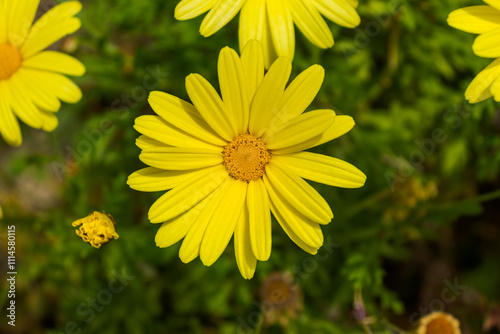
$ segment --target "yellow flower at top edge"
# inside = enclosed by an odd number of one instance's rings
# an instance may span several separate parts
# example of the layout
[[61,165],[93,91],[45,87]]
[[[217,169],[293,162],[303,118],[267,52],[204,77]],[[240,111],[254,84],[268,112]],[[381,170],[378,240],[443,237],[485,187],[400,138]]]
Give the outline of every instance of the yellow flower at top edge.
[[304,113],[318,92],[324,78],[324,69],[316,64],[304,71],[286,88],[291,72],[291,61],[285,57],[278,58],[264,76],[264,56],[259,42],[252,39],[242,51],[241,57],[233,50],[226,47],[219,53],[218,68],[221,97],[210,83],[197,73],[186,77],[186,88],[193,105],[167,93],[151,92],[149,99],[150,105],[159,116],[146,115],[136,118],[135,129],[142,134],[136,142],[142,151],[139,157],[148,167],[129,175],[128,185],[135,190],[152,192],[170,190],[159,198],[149,210],[149,221],[162,224],[156,236],[156,244],[160,247],[169,247],[184,238],[179,254],[182,261],[188,263],[199,256],[204,265],[210,266],[218,259],[234,234],[235,256],[242,276],[248,279],[254,276],[257,260],[267,261],[271,253],[271,212],[293,242],[309,253],[315,254],[324,242],[320,226],[330,222],[333,215],[328,203],[304,179],[339,187],[354,188],[363,186],[367,177],[354,166],[338,159],[319,154],[302,151],[334,139],[348,132],[355,124],[350,116],[337,116],[333,110],[315,110]]
[[77,1],[68,1],[56,6],[43,15],[39,20],[32,25],[39,5],[39,0],[0,0],[0,134],[9,145],[18,146],[22,144],[22,137],[18,118],[31,127],[47,131],[51,131],[57,127],[58,121],[54,113],[60,109],[62,101],[70,103],[77,103],[82,96],[80,89],[69,79],[65,75],[82,76],[86,68],[76,59],[60,52],[43,50],[65,36],[78,30],[81,24],[79,19],[74,17],[82,8],[81,3]]
[[210,36],[227,24],[241,10],[239,22],[239,37],[240,51],[250,39],[255,39],[262,43],[266,69],[277,57],[286,56],[293,60],[295,48],[295,40],[294,23],[313,44],[321,48],[331,48],[334,44],[334,40],[330,30],[322,15],[335,23],[352,29],[360,24],[360,18],[356,11],[358,0],[181,0],[175,10],[175,17],[179,20],[187,20],[208,12],[203,21],[200,28],[200,33],[206,37]]
[[452,316],[446,313],[440,312],[434,312],[420,319],[416,334],[461,334],[460,325],[459,321]]
[[473,45],[473,50],[476,55],[486,58],[497,58],[493,62],[476,76],[467,89],[465,95],[466,99],[471,103],[476,103],[481,102],[493,96],[496,102],[500,102],[500,2],[497,0],[483,0],[487,5],[472,6],[459,9],[454,11],[449,15],[448,24],[457,29],[470,33],[479,34]]

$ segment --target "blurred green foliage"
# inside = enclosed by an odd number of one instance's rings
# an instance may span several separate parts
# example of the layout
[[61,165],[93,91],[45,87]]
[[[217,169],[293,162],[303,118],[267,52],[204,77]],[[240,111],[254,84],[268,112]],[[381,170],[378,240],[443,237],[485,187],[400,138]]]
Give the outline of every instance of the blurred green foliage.
[[[273,252],[270,261],[258,264],[255,278],[246,282],[237,271],[232,243],[213,267],[206,268],[197,260],[185,266],[178,258],[179,244],[163,250],[153,244],[157,227],[148,222],[147,211],[159,194],[139,193],[126,186],[127,176],[141,167],[133,123],[136,116],[153,113],[146,101],[150,90],[160,90],[187,99],[183,79],[195,71],[217,86],[216,66],[218,53],[223,46],[237,47],[237,18],[211,38],[203,38],[198,32],[202,17],[181,23],[172,18],[177,1],[130,0],[89,1],[83,1],[82,30],[56,47],[74,54],[88,67],[86,76],[75,79],[84,92],[84,99],[76,105],[64,105],[59,114],[60,126],[51,134],[23,128],[24,146],[14,150],[0,143],[0,200],[5,214],[0,231],[6,234],[6,225],[17,225],[17,326],[11,329],[3,318],[0,328],[5,333],[179,333],[242,333],[258,326],[265,333],[362,333],[362,327],[356,322],[353,304],[355,292],[361,292],[372,329],[379,333],[391,333],[392,323],[408,331],[414,329],[414,314],[425,315],[433,300],[441,300],[443,288],[456,279],[468,288],[444,307],[462,321],[464,333],[478,333],[490,306],[500,302],[499,237],[500,112],[493,100],[471,106],[464,101],[464,92],[471,79],[490,62],[473,55],[471,48],[474,36],[447,27],[446,16],[456,8],[482,3],[478,0],[395,1],[361,0],[359,10],[363,23],[352,31],[330,23],[337,44],[330,50],[319,50],[298,33],[293,77],[314,63],[326,68],[326,81],[311,108],[331,108],[356,120],[356,128],[341,138],[313,150],[352,162],[369,177],[364,188],[352,190],[313,184],[332,206],[336,218],[323,229],[327,246],[314,257],[297,248],[275,223],[273,227]],[[257,293],[268,275],[276,271],[290,271],[304,296],[302,311],[284,322],[260,327],[264,313]],[[70,223],[96,210],[113,214],[120,238],[97,250],[80,241]],[[0,296],[3,310],[7,301],[5,285]],[[113,293],[110,284],[123,290]]]

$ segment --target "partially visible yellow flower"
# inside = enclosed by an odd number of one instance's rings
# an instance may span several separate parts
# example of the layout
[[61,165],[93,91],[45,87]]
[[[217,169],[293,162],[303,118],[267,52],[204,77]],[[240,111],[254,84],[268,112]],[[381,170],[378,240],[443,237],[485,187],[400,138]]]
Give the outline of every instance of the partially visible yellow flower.
[[416,334],[461,334],[460,325],[459,321],[452,316],[446,313],[440,312],[434,312],[420,319]]
[[292,69],[290,60],[285,57],[278,58],[265,75],[262,47],[253,39],[243,50],[240,58],[234,50],[226,47],[220,53],[218,64],[219,81],[222,98],[208,81],[198,74],[191,74],[186,79],[186,88],[192,104],[166,93],[152,92],[149,98],[150,105],[159,116],[146,115],[135,119],[135,129],[142,134],[136,142],[142,150],[139,158],[150,167],[142,169],[129,176],[128,183],[131,188],[141,191],[168,191],[153,204],[149,211],[149,220],[153,223],[163,223],[156,236],[156,244],[161,247],[168,247],[184,238],[179,254],[182,261],[188,263],[199,256],[205,265],[210,266],[220,257],[233,235],[237,264],[243,276],[248,279],[254,275],[257,260],[267,261],[271,253],[271,212],[288,235],[299,247],[314,255],[324,242],[320,226],[330,222],[334,216],[327,202],[305,179],[337,187],[356,188],[364,185],[366,177],[361,171],[349,163],[324,155],[303,151],[330,141],[348,132],[355,125],[351,116],[337,116],[333,110],[317,110],[304,112],[319,91],[324,78],[324,69],[316,64],[304,71],[286,88]]
[[471,103],[478,103],[494,96],[495,101],[500,102],[500,2],[497,0],[483,0],[487,5],[474,6],[462,8],[454,11],[448,16],[448,24],[457,29],[470,33],[479,34],[473,45],[473,50],[476,55],[486,58],[498,58],[476,76],[467,89],[465,95],[466,99]]
[[112,216],[103,212],[98,212],[96,211],[86,217],[78,220],[71,224],[75,227],[80,226],[76,233],[79,236],[86,242],[90,243],[94,248],[99,248],[113,239],[118,239],[119,237],[116,231],[116,224]]
[[3,218],[3,211],[1,205],[0,206],[0,220],[4,219]]
[[79,19],[74,17],[81,9],[81,3],[77,1],[68,1],[56,6],[50,10],[32,25],[40,0],[0,0],[0,134],[9,145],[18,146],[23,142],[18,118],[31,127],[47,131],[51,131],[57,127],[58,120],[54,113],[60,109],[62,101],[70,103],[77,103],[82,97],[81,90],[69,79],[65,75],[79,76],[84,74],[85,68],[78,60],[63,53],[43,50],[61,38],[79,29],[81,24]]
[[285,56],[292,60],[294,56],[295,46],[295,40],[294,23],[313,44],[321,48],[331,48],[334,44],[333,36],[322,15],[334,22],[344,27],[353,28],[359,25],[360,18],[356,11],[358,0],[181,0],[175,10],[175,17],[179,20],[187,20],[208,12],[203,21],[200,28],[200,33],[207,38],[223,27],[241,11],[239,21],[239,35],[240,51],[252,39],[257,39],[263,46],[266,69],[277,57]]

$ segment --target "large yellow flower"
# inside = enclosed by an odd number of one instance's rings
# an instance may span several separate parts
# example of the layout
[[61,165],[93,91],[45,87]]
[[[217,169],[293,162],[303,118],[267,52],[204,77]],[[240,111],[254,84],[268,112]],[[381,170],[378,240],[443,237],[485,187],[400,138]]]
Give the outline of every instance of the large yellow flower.
[[454,11],[449,15],[448,22],[450,26],[463,31],[479,35],[475,40],[473,46],[473,50],[476,55],[486,58],[498,58],[476,76],[467,89],[465,95],[467,100],[471,103],[478,103],[494,96],[495,101],[500,102],[500,2],[497,0],[482,0],[489,5],[474,6],[462,8]]
[[179,20],[185,20],[193,18],[209,11],[201,24],[200,33],[206,37],[212,35],[228,23],[240,10],[239,35],[240,50],[250,39],[256,39],[262,43],[266,68],[278,57],[286,56],[293,60],[295,47],[294,23],[313,44],[321,48],[333,47],[334,41],[331,31],[321,14],[330,20],[344,27],[352,28],[359,25],[360,19],[356,11],[358,0],[181,0],[175,10],[175,17]]
[[51,132],[59,123],[54,113],[60,109],[61,101],[72,103],[78,102],[82,95],[80,89],[63,74],[79,76],[84,74],[85,70],[84,66],[76,59],[60,52],[43,50],[61,38],[79,29],[81,24],[79,19],[74,17],[81,9],[81,4],[76,1],[68,1],[53,8],[32,25],[40,0],[0,0],[0,133],[7,143],[14,146],[20,146],[23,140],[17,117],[31,127]]
[[316,110],[303,113],[318,92],[324,78],[324,69],[317,64],[302,72],[285,90],[291,71],[291,61],[285,57],[278,58],[264,76],[263,50],[257,41],[252,41],[243,49],[241,59],[233,49],[225,48],[221,51],[218,63],[218,72],[222,99],[211,84],[198,74],[190,74],[186,80],[187,91],[193,105],[163,92],[152,92],[148,101],[158,116],[142,116],[136,119],[135,129],[142,134],[136,144],[143,150],[139,158],[149,166],[130,175],[128,182],[131,188],[142,191],[162,191],[172,189],[159,198],[148,211],[151,223],[163,223],[156,236],[157,246],[167,247],[184,238],[179,254],[182,261],[187,263],[200,256],[202,262],[208,266],[214,263],[225,249],[234,233],[236,260],[244,278],[253,277],[257,260],[266,261],[271,253],[271,211],[288,236],[305,251],[315,254],[324,241],[320,225],[329,223],[334,216],[326,201],[303,178],[330,185],[348,188],[362,187],[366,179],[365,175],[355,167],[343,161],[319,154],[301,151],[325,143],[346,133],[355,125],[350,116],[337,116],[333,110]]

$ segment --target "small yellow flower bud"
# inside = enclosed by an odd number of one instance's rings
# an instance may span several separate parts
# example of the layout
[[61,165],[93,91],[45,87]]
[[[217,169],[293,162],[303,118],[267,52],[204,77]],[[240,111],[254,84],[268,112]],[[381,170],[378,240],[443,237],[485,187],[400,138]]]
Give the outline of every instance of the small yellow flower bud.
[[113,239],[118,239],[119,237],[115,230],[116,224],[112,216],[103,212],[98,212],[96,211],[86,217],[78,220],[71,224],[75,227],[81,225],[77,231],[76,229],[76,234],[81,237],[84,241],[90,243],[94,248],[99,248]]

